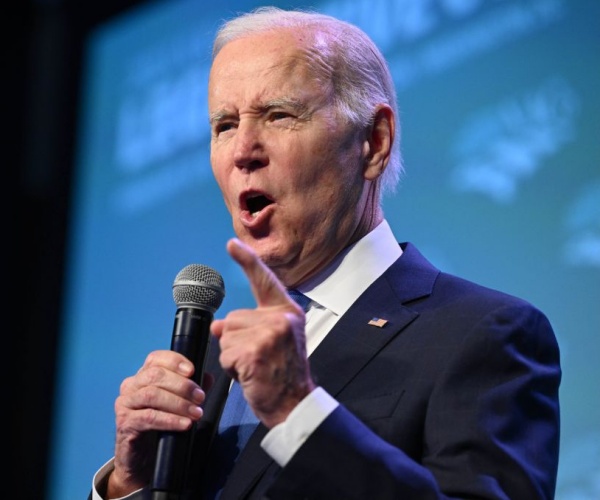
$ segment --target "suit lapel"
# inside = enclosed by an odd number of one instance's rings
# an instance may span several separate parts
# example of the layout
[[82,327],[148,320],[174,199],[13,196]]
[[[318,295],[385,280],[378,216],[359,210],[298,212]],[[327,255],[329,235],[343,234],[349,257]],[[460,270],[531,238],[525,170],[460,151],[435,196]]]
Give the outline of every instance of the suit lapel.
[[[339,393],[353,378],[379,351],[419,315],[404,304],[430,294],[435,280],[439,273],[411,244],[404,244],[404,254],[377,280],[368,288],[342,317],[310,357],[311,371],[316,382],[333,396]],[[220,499],[224,500],[244,498],[259,480],[273,461],[260,447],[260,442],[266,434],[268,430],[260,423],[239,458]],[[373,326],[368,323],[374,318],[381,318],[387,321],[383,327]]]
[[270,456],[267,455],[260,446],[260,443],[268,431],[264,425],[259,424],[251,436],[247,444],[241,453],[236,464],[230,474],[220,497],[221,500],[225,500],[245,498],[267,469],[269,465],[274,463]]
[[[310,358],[311,370],[317,384],[322,386],[328,393],[335,397],[371,359],[379,353],[383,347],[402,331],[406,326],[416,319],[419,314],[403,304],[430,294],[439,271],[429,264],[411,244],[404,247],[404,254],[378,279],[365,291],[342,317],[316,350]],[[381,327],[369,323],[374,319],[383,319],[386,323]]]
[[[360,297],[351,308],[337,323],[310,358],[311,372],[317,384],[321,386],[330,394],[335,397],[374,356],[407,325],[415,319],[416,314],[408,309],[401,307],[396,296],[391,294],[385,283],[380,284]],[[374,319],[382,319],[387,322],[381,328],[368,323]]]

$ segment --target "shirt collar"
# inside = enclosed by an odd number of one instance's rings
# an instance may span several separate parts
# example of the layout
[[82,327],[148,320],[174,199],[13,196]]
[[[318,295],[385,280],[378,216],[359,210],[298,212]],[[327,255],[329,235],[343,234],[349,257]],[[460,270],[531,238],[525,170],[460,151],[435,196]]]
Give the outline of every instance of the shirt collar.
[[343,252],[324,270],[298,288],[303,293],[319,305],[339,316],[343,315],[361,294],[395,262],[401,255],[402,251],[387,221],[383,220],[377,227]]

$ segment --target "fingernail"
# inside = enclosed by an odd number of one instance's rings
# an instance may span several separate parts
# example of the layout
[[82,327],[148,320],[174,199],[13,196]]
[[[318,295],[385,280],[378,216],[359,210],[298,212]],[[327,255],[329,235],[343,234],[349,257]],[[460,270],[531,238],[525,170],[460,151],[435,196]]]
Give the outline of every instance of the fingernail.
[[189,412],[192,417],[201,417],[203,413],[203,412],[202,408],[198,406],[193,405],[189,407]]
[[192,371],[192,369],[190,365],[185,363],[180,363],[179,365],[179,369],[182,373],[187,375],[191,373]]
[[193,398],[194,402],[201,403],[204,401],[204,393],[201,389],[197,388],[193,390],[192,396],[192,400]]

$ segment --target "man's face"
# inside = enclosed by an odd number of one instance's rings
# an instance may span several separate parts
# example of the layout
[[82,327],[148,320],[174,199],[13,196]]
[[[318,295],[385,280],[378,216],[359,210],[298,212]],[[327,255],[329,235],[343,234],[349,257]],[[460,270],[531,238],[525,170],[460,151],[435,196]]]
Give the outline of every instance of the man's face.
[[338,116],[333,104],[331,81],[319,79],[313,68],[322,62],[318,53],[305,50],[303,40],[290,32],[279,31],[245,38],[228,43],[215,58],[210,74],[208,99],[212,133],[211,148],[211,162],[214,174],[232,218],[236,235],[255,250],[287,286],[292,286],[313,275],[353,240],[366,204],[366,191],[362,168],[367,147],[363,136]]

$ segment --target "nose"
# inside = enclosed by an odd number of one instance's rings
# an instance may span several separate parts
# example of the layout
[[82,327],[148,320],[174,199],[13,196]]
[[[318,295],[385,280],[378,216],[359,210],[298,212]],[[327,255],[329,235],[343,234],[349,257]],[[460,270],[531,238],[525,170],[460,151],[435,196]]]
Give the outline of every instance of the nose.
[[259,125],[249,120],[239,122],[235,137],[234,154],[233,160],[236,167],[244,169],[256,169],[265,166],[268,162],[268,158],[265,150],[265,146],[262,135],[259,129]]

